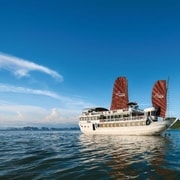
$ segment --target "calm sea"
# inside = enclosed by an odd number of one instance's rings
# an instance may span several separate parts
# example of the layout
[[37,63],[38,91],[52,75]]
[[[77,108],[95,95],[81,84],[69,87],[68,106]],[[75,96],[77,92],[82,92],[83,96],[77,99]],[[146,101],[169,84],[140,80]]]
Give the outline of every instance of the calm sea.
[[167,179],[180,179],[180,131],[175,130],[171,130],[161,137],[143,137],[133,136],[129,137],[115,136],[102,136],[85,135],[78,131],[0,131],[0,179],[27,179],[25,180],[32,179],[36,180],[41,179],[91,179]]

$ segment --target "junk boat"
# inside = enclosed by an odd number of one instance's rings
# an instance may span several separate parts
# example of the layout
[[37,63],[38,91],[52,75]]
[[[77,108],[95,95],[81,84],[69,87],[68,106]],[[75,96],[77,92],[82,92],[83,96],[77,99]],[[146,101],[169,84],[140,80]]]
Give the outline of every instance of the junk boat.
[[79,126],[82,133],[89,134],[93,134],[116,135],[159,135],[161,134],[174,124],[177,119],[175,118],[165,118],[167,106],[167,80],[160,80],[156,81],[153,87],[152,92],[152,107],[143,109],[143,110],[139,108],[138,104],[135,102],[129,102],[128,91],[128,85],[126,77],[118,77],[115,81],[113,89],[112,100],[110,110],[102,107],[88,108],[84,109],[79,119]]

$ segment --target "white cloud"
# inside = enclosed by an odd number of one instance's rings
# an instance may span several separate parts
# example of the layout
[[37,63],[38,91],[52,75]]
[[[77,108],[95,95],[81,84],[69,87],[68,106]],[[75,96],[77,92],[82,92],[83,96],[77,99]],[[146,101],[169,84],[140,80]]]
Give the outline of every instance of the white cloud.
[[18,111],[17,114],[17,119],[22,119],[23,117],[22,113]]
[[63,79],[62,75],[61,75],[55,71],[48,68],[44,66],[33,63],[35,62],[30,62],[30,61],[19,58],[9,55],[2,53],[0,53],[0,68],[7,70],[11,72],[18,77],[22,77],[31,75],[28,73],[31,71],[39,71],[45,73],[58,80],[62,81]]
[[48,121],[52,121],[58,118],[58,114],[59,114],[58,110],[55,108],[53,108],[48,116],[47,115],[45,119]]
[[59,100],[62,104],[65,107],[69,108],[69,107],[78,109],[79,108],[89,107],[93,106],[92,104],[84,102],[82,99],[78,98],[63,96],[60,95],[56,93],[51,91],[47,91],[38,89],[25,88],[20,86],[14,86],[6,84],[4,84],[0,83],[0,92],[8,92],[15,93],[30,94],[46,96],[51,97],[51,98]]
[[50,112],[46,117],[46,119],[45,117],[46,122],[55,122],[70,123],[77,122],[78,118],[78,116],[79,116],[81,112],[79,110],[71,109],[54,108],[52,108]]
[[33,94],[40,95],[49,96],[49,97],[61,100],[61,97],[57,94],[53,92],[49,91],[34,89],[27,88],[14,86],[3,84],[0,83],[0,92],[9,92],[18,93]]
[[8,103],[10,104],[1,104],[0,107],[0,119],[3,121],[0,121],[0,126],[4,126],[8,127],[13,126],[24,126],[32,124],[37,122],[37,123],[42,121],[44,116],[46,116],[47,113],[46,110],[40,107],[34,106],[24,105],[12,104]]
[[51,108],[53,109],[46,109],[41,107],[35,106],[26,105],[10,104],[1,104],[0,107],[1,111],[0,116],[1,121],[0,122],[0,126],[3,127],[13,127],[34,126],[49,126],[60,127],[65,125],[66,123],[66,126],[70,125],[78,125],[78,116],[80,112],[76,110],[70,109],[69,110],[65,109]]
[[[92,106],[84,101],[79,97],[63,96],[55,92],[46,90],[29,88],[20,86],[16,86],[8,84],[0,83],[0,92],[6,93],[6,95],[10,94],[15,93],[30,95],[35,95],[46,96],[52,98],[49,102],[49,98],[45,98],[41,97],[39,98],[34,98],[33,101],[35,105],[28,105],[33,102],[29,99],[33,96],[27,96],[27,100],[23,99],[23,101],[26,105],[19,104],[21,100],[17,99],[17,101],[9,102],[8,100],[4,100],[0,99],[0,126],[40,126],[44,125],[45,126],[53,126],[55,125],[60,126],[63,124],[77,124],[78,120],[78,115],[80,115],[82,108]],[[14,74],[15,76],[20,77],[30,76],[30,72],[37,71],[45,73],[58,80],[63,80],[63,77],[55,71],[43,66],[34,63],[26,60],[11,56],[6,54],[0,53],[0,68],[8,71]],[[42,103],[42,108],[38,105]],[[57,106],[57,108],[51,106]],[[3,97],[8,97],[7,95]],[[45,109],[48,107],[49,109]],[[55,99],[55,101],[52,100]]]
[[[0,100],[0,127],[6,127],[29,126],[45,126],[58,127],[65,126],[63,127],[71,126],[71,127],[78,124],[78,117],[81,113],[82,108],[93,106],[88,103],[85,102],[79,98],[73,98],[61,96],[53,92],[47,91],[37,90],[20,87],[13,86],[4,84],[0,84],[0,92],[24,93],[29,94],[35,94],[47,96],[54,98],[60,101],[60,102],[55,101],[56,103],[56,107],[53,107],[52,103],[47,106],[51,106],[49,107],[42,107],[35,105],[28,105],[28,101],[26,101],[27,104],[22,105],[14,101],[12,102],[5,100]],[[42,104],[48,104],[48,102],[44,100]]]

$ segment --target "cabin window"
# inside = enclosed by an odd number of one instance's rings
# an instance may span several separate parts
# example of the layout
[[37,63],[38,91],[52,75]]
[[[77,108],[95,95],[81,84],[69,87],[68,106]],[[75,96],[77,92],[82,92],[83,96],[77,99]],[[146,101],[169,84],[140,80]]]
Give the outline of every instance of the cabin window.
[[118,118],[119,118],[119,115],[116,115],[113,117]]
[[116,118],[121,118],[121,115],[116,115]]
[[129,117],[129,114],[124,114],[123,117]]
[[100,119],[105,119],[105,116],[104,115],[100,115]]

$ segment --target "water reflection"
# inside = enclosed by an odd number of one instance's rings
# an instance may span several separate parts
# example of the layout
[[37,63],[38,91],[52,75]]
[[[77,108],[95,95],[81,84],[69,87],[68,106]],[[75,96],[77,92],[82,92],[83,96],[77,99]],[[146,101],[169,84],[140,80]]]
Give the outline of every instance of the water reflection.
[[[146,178],[153,179],[160,178],[164,177],[174,179],[175,176],[174,171],[168,168],[166,158],[166,152],[170,149],[171,143],[169,139],[164,137],[158,136],[106,136],[88,135],[80,134],[79,138],[82,148],[80,149],[81,153],[86,152],[89,157],[85,158],[86,162],[91,161],[92,166],[94,161],[102,161],[105,163],[105,167],[107,171],[108,176],[116,179],[123,178],[132,178],[139,179]],[[99,169],[101,168],[99,164]]]

